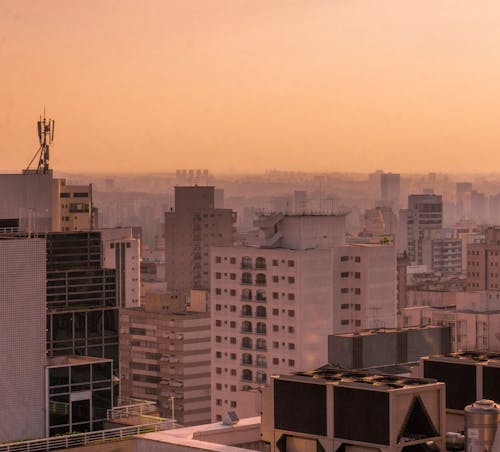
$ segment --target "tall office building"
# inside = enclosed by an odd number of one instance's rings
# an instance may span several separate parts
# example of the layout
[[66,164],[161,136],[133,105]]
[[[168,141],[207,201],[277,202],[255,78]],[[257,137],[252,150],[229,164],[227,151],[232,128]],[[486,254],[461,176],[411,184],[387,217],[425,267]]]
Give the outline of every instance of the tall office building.
[[42,437],[45,433],[45,373],[46,355],[44,339],[46,332],[46,315],[45,300],[46,292],[45,239],[8,238],[0,236],[0,370],[1,374],[0,395],[0,442],[12,441],[20,439]]
[[456,209],[457,217],[460,221],[460,219],[468,217],[470,213],[470,200],[469,202],[469,206],[467,206],[467,197],[472,191],[472,182],[456,182]]
[[225,411],[236,408],[240,416],[256,415],[256,406],[248,401],[249,389],[268,384],[273,373],[291,371],[300,367],[314,367],[328,360],[327,335],[336,332],[348,332],[366,328],[396,327],[396,260],[394,247],[377,245],[345,245],[345,217],[330,215],[292,215],[275,214],[259,218],[259,246],[213,247],[211,253],[212,395],[212,420],[220,419]]
[[97,217],[92,202],[92,185],[67,185],[65,179],[54,178],[51,170],[47,173],[37,173],[29,169],[20,174],[0,174],[0,191],[2,195],[0,201],[0,220],[9,220],[14,227],[21,232],[41,232],[39,233],[67,231],[89,230],[96,226]]
[[187,293],[192,289],[199,289],[208,290],[210,282],[209,267],[209,250],[211,246],[228,246],[233,244],[233,224],[235,220],[235,216],[231,209],[215,209],[214,204],[214,186],[187,186],[185,187],[175,187],[175,211],[165,213],[165,236],[166,278],[169,290],[181,291]]
[[400,202],[400,174],[388,173],[382,173],[380,176],[381,202],[383,206],[399,207]]
[[408,196],[407,233],[407,251],[410,264],[422,265],[424,263],[423,252],[423,242],[426,230],[442,229],[443,225],[443,208],[441,195],[422,194]]

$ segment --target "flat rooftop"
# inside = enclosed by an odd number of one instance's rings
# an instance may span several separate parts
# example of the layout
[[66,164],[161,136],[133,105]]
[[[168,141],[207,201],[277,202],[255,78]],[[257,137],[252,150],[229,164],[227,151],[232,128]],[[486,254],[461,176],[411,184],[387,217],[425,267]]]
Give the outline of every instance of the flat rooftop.
[[413,378],[374,372],[353,370],[354,371],[337,368],[329,364],[327,364],[313,371],[307,372],[299,372],[291,374],[280,374],[276,378],[284,380],[308,382],[323,382],[340,386],[357,387],[361,389],[370,389],[380,391],[391,391],[433,385],[438,384],[437,380],[420,378]]

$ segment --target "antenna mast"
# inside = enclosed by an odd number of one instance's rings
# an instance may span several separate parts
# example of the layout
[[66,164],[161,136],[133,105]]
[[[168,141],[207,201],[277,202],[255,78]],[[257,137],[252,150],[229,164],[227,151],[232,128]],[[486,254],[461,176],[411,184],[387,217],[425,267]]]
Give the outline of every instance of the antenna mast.
[[54,129],[55,121],[49,118],[46,118],[44,108],[44,115],[37,122],[37,130],[40,146],[33,157],[25,171],[29,171],[32,164],[38,157],[37,167],[34,171],[38,174],[45,174],[49,173],[49,155],[50,145],[52,144],[54,136]]

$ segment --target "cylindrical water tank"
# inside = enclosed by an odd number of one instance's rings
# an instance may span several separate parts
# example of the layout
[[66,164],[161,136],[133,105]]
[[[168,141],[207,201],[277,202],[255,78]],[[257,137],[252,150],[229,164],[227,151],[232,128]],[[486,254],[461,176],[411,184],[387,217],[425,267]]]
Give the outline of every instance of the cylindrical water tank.
[[491,400],[484,399],[475,402],[471,405],[465,406],[465,424],[466,452],[491,452],[498,424],[500,421],[500,406]]

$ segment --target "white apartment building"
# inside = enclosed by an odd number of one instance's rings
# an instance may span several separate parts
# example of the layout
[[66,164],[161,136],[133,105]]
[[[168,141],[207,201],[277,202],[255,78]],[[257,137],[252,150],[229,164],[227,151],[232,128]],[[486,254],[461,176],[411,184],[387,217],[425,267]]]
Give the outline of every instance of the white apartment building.
[[108,228],[110,229],[100,229],[103,249],[103,268],[116,269],[117,297],[118,306],[128,308],[140,306],[141,285],[140,280],[140,240],[133,237],[131,228]]
[[46,331],[46,249],[45,240],[41,239],[0,238],[0,373],[1,377],[0,392],[0,442],[12,441],[45,436],[45,415],[46,411],[45,388],[45,375],[46,353],[45,341]]
[[393,247],[377,245],[344,245],[345,216],[327,215],[290,215],[276,214],[263,217],[258,221],[260,246],[213,247],[211,251],[212,400],[212,420],[219,420],[227,410],[236,410],[239,416],[254,416],[257,404],[248,403],[248,390],[269,383],[271,374],[321,366],[328,360],[328,334],[355,331],[359,329],[396,326],[396,255]]

